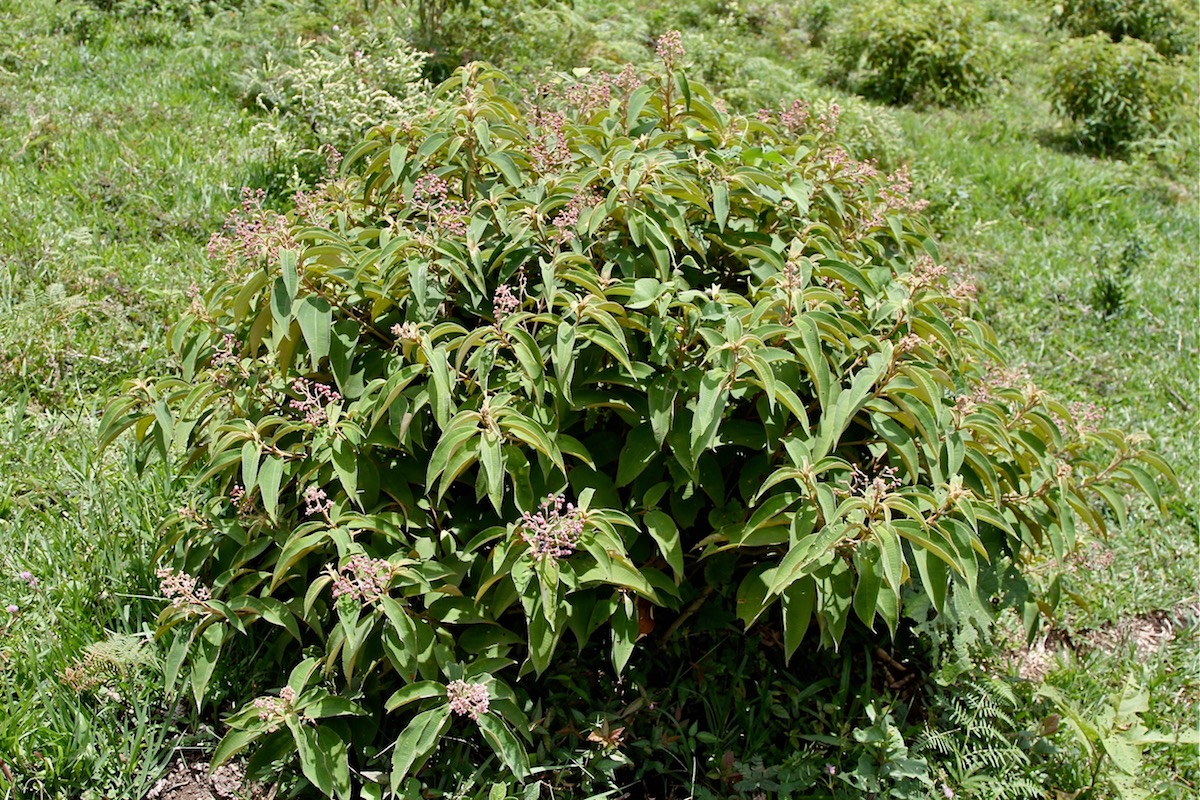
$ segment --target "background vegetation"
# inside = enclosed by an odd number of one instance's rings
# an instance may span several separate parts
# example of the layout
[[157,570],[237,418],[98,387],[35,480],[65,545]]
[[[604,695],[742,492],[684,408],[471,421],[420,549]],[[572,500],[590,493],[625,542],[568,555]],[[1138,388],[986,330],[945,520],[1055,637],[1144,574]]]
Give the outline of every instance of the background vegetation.
[[[1100,31],[1124,44],[1135,28],[1063,21],[1085,5],[968,1],[990,79],[969,107],[881,106],[842,94],[856,79],[829,45],[853,34],[854,16],[837,3],[655,3],[634,13],[627,3],[394,3],[6,0],[0,3],[0,135],[10,156],[0,166],[4,236],[0,238],[0,391],[5,401],[0,492],[0,605],[0,790],[13,797],[142,797],[176,756],[208,753],[226,730],[220,713],[281,683],[251,650],[210,680],[214,715],[167,688],[171,665],[151,634],[164,601],[154,570],[160,523],[182,504],[188,477],[157,464],[139,473],[125,442],[96,455],[95,434],[102,409],[124,380],[172,370],[165,330],[188,307],[190,285],[207,286],[216,273],[203,248],[246,186],[261,190],[268,209],[287,210],[297,189],[323,181],[329,155],[319,145],[354,140],[372,113],[419,110],[425,87],[462,58],[486,57],[537,82],[564,67],[619,71],[623,62],[653,63],[655,37],[682,29],[688,68],[718,88],[735,109],[779,108],[799,95],[821,110],[839,102],[849,148],[889,169],[907,163],[948,262],[972,275],[1001,346],[1041,384],[1069,400],[1104,405],[1108,422],[1148,432],[1181,477],[1162,515],[1138,499],[1112,535],[1032,571],[1067,598],[1041,647],[1025,648],[1019,620],[1003,620],[990,634],[920,625],[880,651],[869,638],[780,667],[770,637],[724,637],[732,621],[719,619],[673,645],[674,670],[630,675],[610,690],[608,707],[571,718],[589,758],[608,758],[614,780],[681,796],[934,795],[994,797],[1088,790],[1095,796],[1190,796],[1199,780],[1195,747],[1159,743],[1195,729],[1197,616],[1195,255],[1198,250],[1194,9],[1170,4],[1145,35],[1177,87],[1109,146],[1062,102],[1061,66],[1078,47],[1067,39]],[[480,773],[439,787],[452,796],[491,784],[494,764],[480,755]],[[372,60],[372,43],[402,41],[432,52]],[[344,84],[328,95],[309,91],[319,65]]]

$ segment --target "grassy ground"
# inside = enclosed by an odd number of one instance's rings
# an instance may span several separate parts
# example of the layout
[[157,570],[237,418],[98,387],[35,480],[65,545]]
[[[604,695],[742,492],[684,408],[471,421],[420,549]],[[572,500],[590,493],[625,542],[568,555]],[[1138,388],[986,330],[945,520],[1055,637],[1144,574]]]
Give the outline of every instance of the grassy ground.
[[[120,447],[96,456],[93,433],[102,406],[124,379],[165,369],[164,330],[187,304],[186,288],[205,279],[203,245],[246,183],[280,188],[288,169],[241,100],[238,77],[296,31],[320,29],[350,5],[293,3],[259,15],[181,20],[171,15],[112,16],[83,1],[0,0],[0,224],[0,606],[16,606],[0,623],[0,797],[140,797],[163,769],[184,732],[204,734],[202,723],[162,693],[159,655],[148,643],[157,609],[151,560],[158,521],[173,504],[176,480],[161,470],[138,475]],[[899,135],[887,156],[908,160],[932,211],[948,260],[978,275],[986,314],[1008,350],[1040,383],[1071,400],[1100,403],[1116,425],[1147,431],[1180,474],[1182,489],[1168,494],[1166,515],[1139,505],[1129,526],[1101,546],[1113,554],[1076,567],[1075,589],[1085,604],[1065,609],[1062,627],[1077,632],[1197,604],[1197,307],[1196,261],[1200,243],[1195,169],[1165,173],[1151,162],[1096,159],[1071,151],[1043,96],[1044,9],[1033,3],[990,3],[993,19],[1013,52],[1010,76],[982,106],[965,110],[900,109],[887,119]],[[658,3],[636,16],[625,2],[576,2],[576,19],[593,57],[650,57],[645,38],[681,25],[688,48],[716,79],[750,82],[743,101],[770,100],[789,88],[812,87],[824,64],[822,51],[804,45],[816,28],[811,3],[783,10],[769,3],[751,23],[715,3]],[[1195,622],[1177,625],[1175,641],[1153,653],[1126,642],[1113,651],[1064,651],[1047,676],[1089,714],[1130,676],[1149,692],[1151,727],[1177,731],[1195,727],[1200,683]],[[1199,777],[1193,753],[1160,747],[1151,749],[1145,783],[1156,796],[1184,796]],[[737,55],[767,52],[753,80]]]

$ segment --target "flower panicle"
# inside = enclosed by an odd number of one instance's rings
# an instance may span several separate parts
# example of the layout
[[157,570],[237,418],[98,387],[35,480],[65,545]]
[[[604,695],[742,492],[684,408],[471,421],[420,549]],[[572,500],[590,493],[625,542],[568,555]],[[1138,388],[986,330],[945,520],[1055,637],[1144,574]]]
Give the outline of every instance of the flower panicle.
[[518,526],[519,535],[528,544],[531,556],[536,559],[547,558],[556,560],[569,557],[574,551],[583,532],[585,524],[584,513],[573,504],[567,502],[563,495],[549,495],[541,503],[536,513],[525,512]]

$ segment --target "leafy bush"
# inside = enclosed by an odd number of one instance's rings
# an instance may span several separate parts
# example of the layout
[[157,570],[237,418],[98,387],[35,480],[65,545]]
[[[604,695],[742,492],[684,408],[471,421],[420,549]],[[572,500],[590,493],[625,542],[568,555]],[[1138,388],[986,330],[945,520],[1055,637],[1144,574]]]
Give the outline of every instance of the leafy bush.
[[429,108],[430,85],[421,77],[427,54],[413,50],[393,28],[369,28],[357,34],[335,35],[334,39],[300,41],[286,54],[287,64],[268,57],[265,65],[250,76],[246,99],[273,114],[269,123],[283,147],[291,150],[331,145],[342,150],[357,142],[369,127],[384,121],[407,119]]
[[422,0],[417,3],[416,44],[432,53],[430,73],[435,77],[445,77],[455,68],[471,60],[487,60],[513,72],[544,76],[547,71],[571,69],[585,64],[588,50],[593,43],[591,29],[570,4],[545,0]]
[[1069,40],[1057,53],[1051,68],[1050,97],[1055,110],[1076,124],[1075,135],[1084,147],[1104,153],[1123,153],[1135,142],[1154,135],[1168,126],[1176,109],[1190,93],[1183,70],[1167,64],[1148,43],[1128,38],[1113,44],[1105,34],[1095,34],[1086,38]]
[[1171,0],[1062,0],[1054,5],[1051,14],[1052,24],[1069,32],[1072,36],[1081,37],[1104,32],[1116,43],[1128,37],[1148,42],[1166,56],[1191,52],[1195,48],[1197,34],[1195,4]]
[[[252,772],[298,759],[304,776],[323,794],[350,797],[352,777],[410,791],[449,779],[459,759],[430,757],[483,739],[518,780],[570,751],[585,770],[621,746],[608,729],[577,735],[548,725],[553,687],[569,684],[596,706],[630,662],[647,663],[702,620],[730,633],[761,623],[791,656],[806,640],[834,648],[852,627],[896,631],[907,609],[948,609],[948,592],[987,607],[995,570],[1042,547],[1070,550],[1076,521],[1103,528],[1105,504],[1122,514],[1124,486],[1157,492],[1152,473],[1167,469],[1137,438],[1089,427],[1062,404],[998,367],[991,330],[970,316],[972,286],[949,279],[915,217],[907,178],[849,158],[836,141],[836,110],[816,116],[801,102],[751,118],[728,114],[676,68],[683,54],[677,32],[658,41],[664,69],[521,89],[498,71],[472,64],[436,90],[437,112],[377,127],[345,158],[342,177],[301,200],[288,218],[265,210],[252,194],[211,246],[219,277],[170,336],[181,374],[134,384],[105,414],[103,442],[131,427],[146,458],[179,449],[199,473],[192,500],[163,524],[161,636],[169,642],[168,680],[184,675],[198,704],[230,646],[250,636],[284,683],[233,714],[217,762],[254,745]],[[873,747],[903,755],[886,736]]]
[[969,5],[941,0],[914,3],[910,0],[887,0],[857,7],[836,30],[830,42],[840,81],[872,99],[898,104],[916,101],[948,105],[977,103],[997,77],[999,56],[989,43],[990,39]]

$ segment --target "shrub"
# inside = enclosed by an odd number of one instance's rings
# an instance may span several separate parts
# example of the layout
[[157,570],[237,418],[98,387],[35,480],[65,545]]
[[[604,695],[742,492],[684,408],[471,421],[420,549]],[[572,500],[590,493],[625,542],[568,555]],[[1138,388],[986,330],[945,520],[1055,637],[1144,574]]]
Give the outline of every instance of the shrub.
[[1191,52],[1195,47],[1197,35],[1195,5],[1174,0],[1063,0],[1054,5],[1051,14],[1051,23],[1078,38],[1098,33],[1107,34],[1115,43],[1128,37],[1148,42],[1164,55],[1173,55]]
[[436,78],[445,77],[456,67],[473,60],[487,60],[515,73],[525,73],[543,77],[548,70],[566,70],[584,65],[588,49],[593,43],[591,26],[569,4],[542,0],[423,0],[415,5],[417,13],[415,38],[418,45],[431,51],[430,74]]
[[1000,60],[989,44],[989,37],[968,5],[941,0],[914,3],[910,0],[887,0],[883,3],[863,4],[848,14],[846,20],[834,33],[830,45],[838,72],[837,79],[870,98],[896,104],[916,101],[947,105],[977,103],[996,78]]
[[358,33],[349,33],[332,39],[299,41],[286,55],[287,63],[268,57],[266,63],[249,77],[246,99],[273,114],[269,125],[283,148],[291,150],[331,145],[342,150],[357,142],[369,127],[384,121],[407,119],[429,108],[430,85],[421,77],[427,54],[413,50],[393,28],[371,28]]
[[1113,44],[1105,34],[1095,34],[1086,38],[1070,40],[1059,49],[1052,64],[1050,94],[1054,110],[1076,123],[1075,135],[1085,148],[1106,153],[1123,153],[1136,141],[1151,136],[1167,127],[1177,104],[1189,93],[1182,71],[1167,64],[1148,43],[1129,38]]
[[596,708],[630,662],[647,663],[701,619],[734,636],[760,621],[791,655],[806,641],[836,647],[851,625],[895,631],[911,605],[946,610],[949,591],[987,607],[992,570],[1042,547],[1070,550],[1076,521],[1103,528],[1103,502],[1121,511],[1124,484],[1154,492],[1160,461],[1134,438],[1074,421],[1068,408],[996,366],[992,332],[971,316],[971,286],[949,279],[915,217],[906,177],[849,158],[836,141],[836,112],[814,116],[802,102],[749,119],[720,111],[708,91],[678,72],[679,37],[659,40],[665,70],[522,90],[498,71],[472,64],[437,89],[437,113],[378,127],[344,159],[343,177],[306,196],[288,218],[263,209],[252,195],[211,245],[219,276],[170,336],[181,374],[134,384],[105,414],[103,442],[131,427],[146,458],[179,449],[198,472],[192,500],[163,524],[161,636],[169,643],[168,677],[184,675],[198,703],[229,645],[251,635],[281,681],[231,716],[216,762],[254,745],[251,772],[293,760],[321,794],[350,797],[352,773],[411,793],[452,776],[459,760],[430,755],[483,740],[518,779],[566,752],[585,769],[623,746],[607,726],[588,739],[548,725],[553,687],[569,685]]

